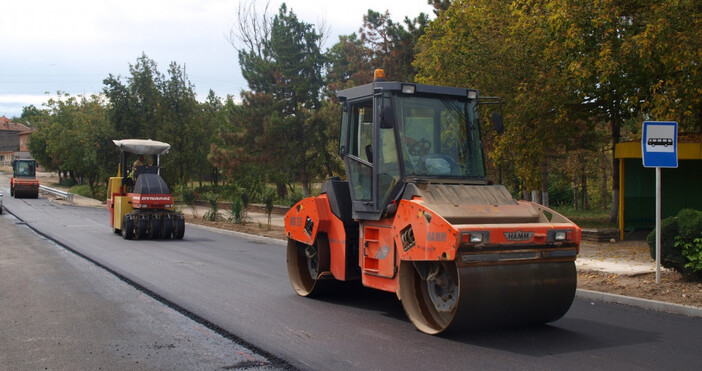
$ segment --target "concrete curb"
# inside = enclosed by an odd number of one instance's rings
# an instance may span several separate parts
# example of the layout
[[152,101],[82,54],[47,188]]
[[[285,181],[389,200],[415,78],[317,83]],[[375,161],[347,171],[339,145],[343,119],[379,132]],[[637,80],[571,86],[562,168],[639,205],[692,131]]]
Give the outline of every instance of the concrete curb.
[[652,300],[594,291],[581,289],[576,289],[576,296],[584,299],[608,302],[633,306],[641,308],[682,315],[693,317],[702,317],[702,308]]

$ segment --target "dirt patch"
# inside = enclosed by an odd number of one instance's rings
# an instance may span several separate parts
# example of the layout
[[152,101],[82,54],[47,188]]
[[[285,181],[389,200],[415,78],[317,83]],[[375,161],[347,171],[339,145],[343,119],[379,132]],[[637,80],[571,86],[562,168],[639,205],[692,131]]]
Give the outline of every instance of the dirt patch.
[[665,270],[661,272],[661,283],[656,285],[655,273],[649,273],[630,276],[591,271],[578,271],[578,288],[621,295],[679,304],[693,306],[702,308],[702,283],[685,281],[679,273]]

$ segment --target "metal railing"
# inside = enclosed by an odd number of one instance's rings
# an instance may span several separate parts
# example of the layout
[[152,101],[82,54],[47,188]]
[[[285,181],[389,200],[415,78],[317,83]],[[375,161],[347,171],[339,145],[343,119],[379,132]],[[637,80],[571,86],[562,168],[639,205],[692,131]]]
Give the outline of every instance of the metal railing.
[[73,201],[73,193],[68,192],[40,185],[40,191],[45,193],[49,193],[54,195],[58,197],[61,197],[72,203]]

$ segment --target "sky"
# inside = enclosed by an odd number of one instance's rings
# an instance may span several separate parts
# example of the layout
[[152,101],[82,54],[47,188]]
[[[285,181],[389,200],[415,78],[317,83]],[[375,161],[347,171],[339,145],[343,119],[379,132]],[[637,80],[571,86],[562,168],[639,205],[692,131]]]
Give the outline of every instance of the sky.
[[[239,0],[26,0],[22,1],[3,1],[0,9],[0,116],[19,117],[24,106],[32,105],[43,109],[42,104],[59,92],[87,96],[103,91],[103,80],[110,75],[129,77],[129,69],[143,53],[157,64],[159,72],[166,75],[171,61],[183,66],[190,81],[195,87],[198,99],[204,100],[211,89],[220,97],[231,95],[238,97],[240,91],[248,89],[238,66],[236,51],[229,41],[230,31],[235,24]],[[414,18],[422,12],[432,15],[432,9],[426,0],[356,0],[352,1],[324,0],[286,0],[287,7],[293,10],[301,21],[317,25],[326,24],[329,28],[328,48],[338,41],[338,36],[357,32],[368,9],[381,12],[388,10],[393,20],[399,22],[406,16]],[[275,15],[283,1],[270,0],[269,13]],[[257,0],[257,6],[261,11],[267,1]]]

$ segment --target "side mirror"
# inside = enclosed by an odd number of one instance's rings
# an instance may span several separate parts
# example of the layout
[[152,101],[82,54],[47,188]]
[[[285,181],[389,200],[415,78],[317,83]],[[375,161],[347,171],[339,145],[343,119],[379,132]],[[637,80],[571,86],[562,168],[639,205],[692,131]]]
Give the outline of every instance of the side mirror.
[[387,104],[388,105],[383,105],[382,111],[380,114],[380,128],[385,129],[393,128],[395,119],[394,115],[394,111],[391,105]]
[[497,133],[500,134],[504,133],[504,128],[503,119],[501,114],[493,110],[492,114],[492,118],[493,124],[495,127]]

